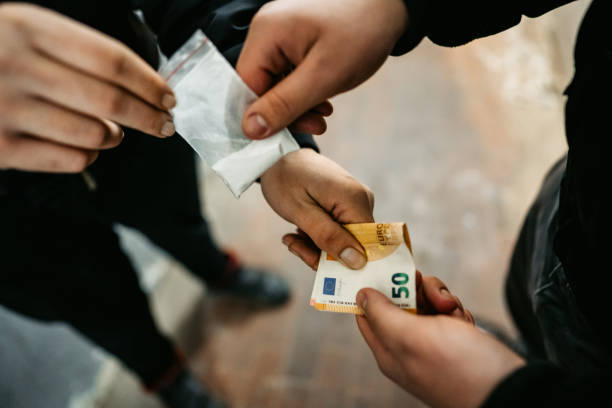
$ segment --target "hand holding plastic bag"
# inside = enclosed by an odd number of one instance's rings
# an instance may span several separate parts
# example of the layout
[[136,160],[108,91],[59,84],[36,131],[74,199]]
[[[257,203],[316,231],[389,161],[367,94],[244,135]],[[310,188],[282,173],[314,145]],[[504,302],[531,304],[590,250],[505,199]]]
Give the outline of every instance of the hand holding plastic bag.
[[268,139],[259,141],[250,141],[243,133],[241,126],[242,116],[247,107],[258,98],[244,83],[231,66],[202,32],[198,30],[159,70],[162,77],[166,79],[175,92],[177,105],[173,112],[176,130],[193,148],[207,165],[211,167],[222,179],[235,196],[239,197],[248,187],[285,154],[300,148],[286,128]]

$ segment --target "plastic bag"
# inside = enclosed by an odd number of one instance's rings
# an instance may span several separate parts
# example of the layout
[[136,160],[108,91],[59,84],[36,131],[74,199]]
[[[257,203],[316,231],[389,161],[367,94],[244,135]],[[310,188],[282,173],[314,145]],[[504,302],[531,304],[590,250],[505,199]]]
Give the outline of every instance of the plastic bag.
[[224,182],[237,198],[256,180],[277,161],[286,154],[300,148],[287,128],[265,140],[253,141],[245,137],[241,127],[242,116],[245,110],[257,97],[248,87],[203,32],[198,30],[159,70],[160,75],[165,78],[173,89],[177,100],[177,105],[172,112],[177,132],[187,141],[203,160]]

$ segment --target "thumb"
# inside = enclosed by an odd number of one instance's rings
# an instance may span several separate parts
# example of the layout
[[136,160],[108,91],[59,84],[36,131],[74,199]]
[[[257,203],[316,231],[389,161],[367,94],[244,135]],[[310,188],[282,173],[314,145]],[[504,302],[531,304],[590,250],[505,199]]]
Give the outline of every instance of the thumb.
[[356,301],[358,305],[363,311],[371,330],[376,337],[385,345],[392,348],[398,343],[402,341],[405,333],[410,331],[409,327],[416,322],[417,317],[393,304],[387,297],[377,290],[370,288],[360,289],[356,297]]
[[310,208],[304,211],[301,218],[304,222],[298,222],[298,227],[310,237],[317,247],[324,251],[350,268],[355,269],[362,269],[366,264],[367,260],[364,249],[354,236],[340,224],[331,217],[320,207],[313,204]]
[[242,126],[245,135],[252,139],[261,139],[271,136],[292,123],[306,112],[325,101],[333,95],[333,83],[328,83],[322,79],[319,71],[320,67],[315,62],[315,57],[308,55],[304,61],[293,71],[272,88],[268,90],[247,109],[243,115]]

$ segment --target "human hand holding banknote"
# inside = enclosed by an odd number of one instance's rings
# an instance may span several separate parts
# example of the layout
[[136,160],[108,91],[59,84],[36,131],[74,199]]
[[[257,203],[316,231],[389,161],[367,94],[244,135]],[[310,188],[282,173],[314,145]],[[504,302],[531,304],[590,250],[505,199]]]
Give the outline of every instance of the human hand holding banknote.
[[357,296],[357,303],[365,312],[365,316],[356,316],[359,329],[371,350],[383,374],[432,407],[466,408],[480,406],[498,383],[509,374],[526,363],[523,359],[491,336],[473,326],[472,316],[450,292],[441,290],[443,284],[435,278],[423,277],[420,294],[417,298],[420,310],[425,310],[429,315],[407,313],[396,306],[383,294],[373,289],[362,289]]
[[320,248],[341,261],[347,266],[354,269],[360,269],[367,263],[362,246],[342,225],[348,223],[373,222],[374,197],[368,188],[361,184],[339,165],[311,149],[301,149],[285,156],[261,176],[261,185],[264,196],[270,205],[279,215],[299,228],[300,232],[296,234],[288,234],[282,239],[291,252],[298,256],[307,264],[314,269],[319,259]]

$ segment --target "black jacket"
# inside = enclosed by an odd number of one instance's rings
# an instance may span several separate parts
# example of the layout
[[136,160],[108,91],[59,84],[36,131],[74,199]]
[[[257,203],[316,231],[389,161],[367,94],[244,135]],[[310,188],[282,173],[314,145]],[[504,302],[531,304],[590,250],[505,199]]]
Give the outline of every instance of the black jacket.
[[[604,352],[599,355],[605,367],[612,349],[612,338],[607,324],[610,320],[608,298],[612,282],[607,250],[612,214],[610,156],[612,97],[612,2],[608,0],[594,0],[582,23],[575,47],[575,76],[566,91],[566,135],[569,148],[566,168],[561,183],[556,213],[548,225],[551,241],[551,251],[560,261],[568,280],[568,292],[572,293],[580,313],[588,323],[598,344],[604,346]],[[425,36],[438,45],[458,46],[475,39],[503,31],[519,23],[523,16],[535,17],[573,0],[506,0],[496,1],[478,0],[456,1],[430,0],[405,0],[411,22],[410,27],[396,47],[394,54],[398,55],[413,49]],[[611,399],[605,388],[610,379],[610,368],[598,371],[563,365],[551,358],[546,361],[531,361],[526,367],[515,372],[497,387],[486,403],[486,407],[543,406],[612,406]],[[549,348],[554,349],[555,338],[547,338]],[[559,310],[572,308],[570,304],[559,304]],[[557,325],[558,330],[565,329],[561,320]],[[557,356],[557,360],[563,361],[563,356]]]
[[[154,67],[158,65],[157,44],[166,55],[171,55],[198,29],[202,29],[232,65],[236,63],[252,17],[267,0],[68,0],[34,0],[28,2],[52,9],[114,37],[131,48]],[[48,190],[57,191],[62,189],[62,177],[40,173],[29,173],[11,170],[7,171],[0,170],[0,195],[23,196],[24,192],[27,196],[36,199],[37,194],[50,194]],[[317,148],[311,135],[293,133],[295,138],[301,147]],[[147,26],[135,17],[134,10],[142,10]],[[105,159],[102,155],[98,161]],[[66,180],[72,176],[65,175]]]

